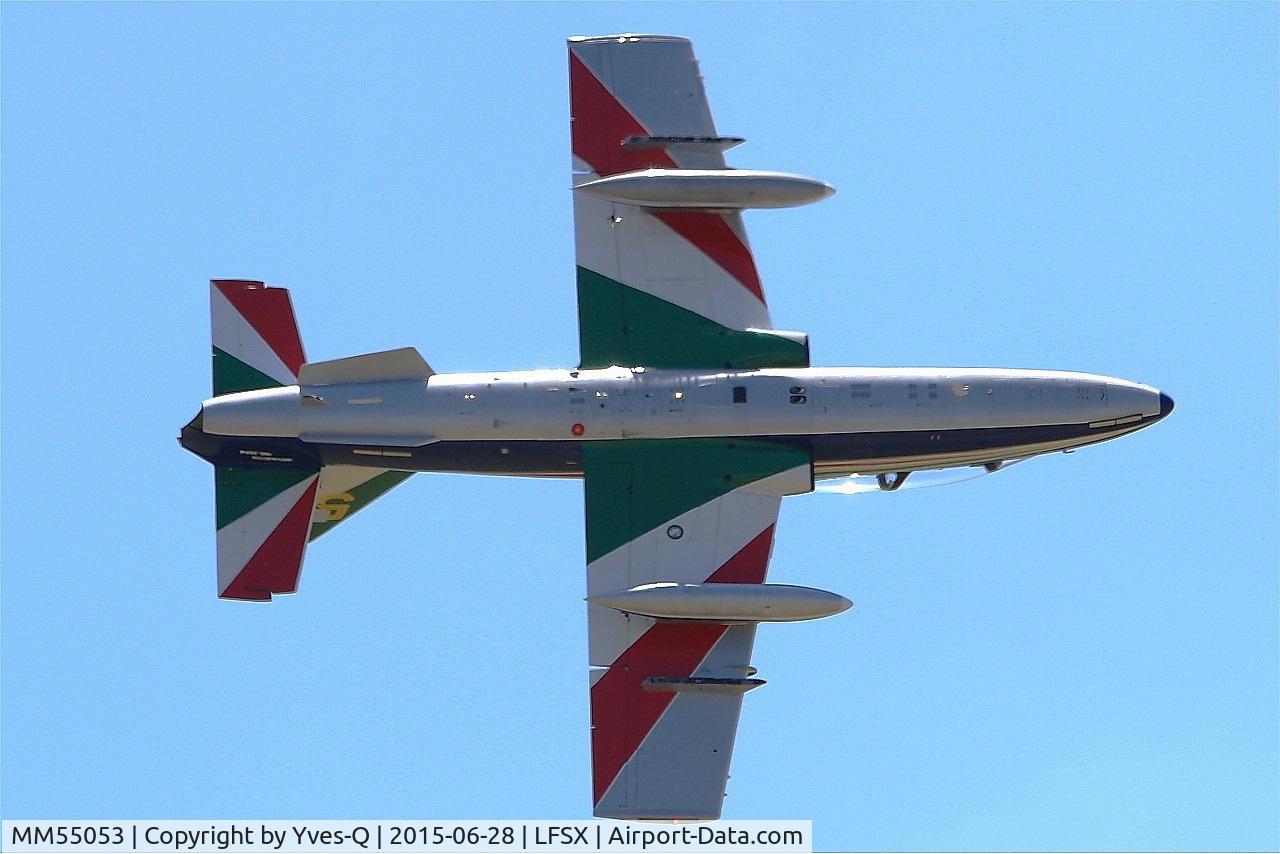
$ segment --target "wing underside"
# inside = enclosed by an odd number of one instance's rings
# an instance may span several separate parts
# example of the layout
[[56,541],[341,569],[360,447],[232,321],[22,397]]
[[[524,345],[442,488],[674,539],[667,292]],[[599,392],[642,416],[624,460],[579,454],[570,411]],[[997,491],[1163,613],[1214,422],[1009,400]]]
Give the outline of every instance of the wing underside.
[[[753,585],[726,594],[747,595],[764,583],[781,497],[813,488],[810,450],[781,441],[696,439],[589,441],[582,446],[586,517],[594,814],[609,818],[710,820],[720,815],[743,694],[760,684],[750,663],[756,623],[706,611],[679,619],[656,618],[634,604],[657,587],[683,596],[726,595],[725,585]],[[740,213],[711,207],[665,208],[645,200],[597,194],[598,185],[573,193],[582,368],[617,366],[712,370],[808,366],[807,340],[801,335],[774,330]],[[718,136],[691,45],[681,37],[624,35],[569,40],[574,187],[611,176],[661,180],[684,180],[696,170],[725,170],[724,150],[742,140]]]
[[[743,693],[760,684],[749,665],[756,626],[700,620],[662,620],[588,603],[594,798],[596,816],[619,818],[708,820],[719,817]],[[780,443],[702,439],[684,440],[595,442],[584,447],[589,600],[655,583],[763,584],[781,497],[812,488],[808,451]]]
[[[789,367],[807,365],[807,348],[792,338],[771,333],[772,322],[740,213],[710,210],[668,210],[624,204],[581,192],[574,193],[582,368],[631,366],[705,368]],[[690,42],[665,36],[618,36],[569,40],[574,187],[610,175],[647,169],[725,169],[723,149],[737,141],[717,136]]]

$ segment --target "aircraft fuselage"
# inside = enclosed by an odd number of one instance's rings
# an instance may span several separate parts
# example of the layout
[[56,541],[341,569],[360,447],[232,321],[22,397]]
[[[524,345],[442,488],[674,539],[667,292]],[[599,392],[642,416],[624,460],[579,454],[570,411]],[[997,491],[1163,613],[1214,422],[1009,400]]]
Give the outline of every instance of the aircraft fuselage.
[[301,455],[323,462],[417,471],[447,471],[519,476],[577,476],[582,472],[578,444],[591,441],[709,437],[764,437],[805,443],[812,451],[816,478],[986,464],[1086,445],[1145,427],[1169,413],[1173,403],[1153,387],[1104,376],[1070,372],[953,368],[822,368],[705,372],[612,368],[601,370],[552,370],[434,375],[426,379],[291,386],[219,396],[204,402],[200,418],[184,431],[184,444],[204,457],[223,464],[268,464]]

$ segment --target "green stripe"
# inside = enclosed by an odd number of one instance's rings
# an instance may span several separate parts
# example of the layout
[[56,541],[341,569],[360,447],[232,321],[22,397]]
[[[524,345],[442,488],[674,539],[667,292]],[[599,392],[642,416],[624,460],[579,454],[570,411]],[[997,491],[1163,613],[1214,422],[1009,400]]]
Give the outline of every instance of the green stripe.
[[752,482],[809,463],[811,457],[805,448],[773,440],[689,439],[594,441],[582,443],[587,533],[587,559],[589,563],[678,516]]
[[806,345],[766,331],[733,330],[708,318],[579,266],[577,270],[581,364],[584,369],[622,366],[748,370],[766,367],[809,367]]
[[396,471],[385,471],[337,496],[324,495],[318,496],[317,505],[339,507],[345,506],[346,510],[339,518],[312,523],[308,540],[313,541],[375,500],[411,476],[412,472]]
[[317,473],[316,469],[270,468],[247,468],[216,466],[215,473],[216,526],[220,530],[294,485]]
[[280,382],[215,346],[213,346],[212,357],[213,395],[216,396],[243,391],[282,387]]

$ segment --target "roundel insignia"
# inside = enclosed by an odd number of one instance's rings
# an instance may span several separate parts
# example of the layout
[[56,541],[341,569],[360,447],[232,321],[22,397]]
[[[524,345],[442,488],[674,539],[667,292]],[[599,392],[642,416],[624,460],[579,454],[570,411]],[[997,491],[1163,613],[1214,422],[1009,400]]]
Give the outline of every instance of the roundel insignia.
[[580,423],[574,423],[571,428],[572,435],[577,436],[582,436],[585,431],[584,425]]
[[674,524],[668,527],[666,532],[668,537],[673,540],[678,540],[684,535],[684,531],[681,526]]

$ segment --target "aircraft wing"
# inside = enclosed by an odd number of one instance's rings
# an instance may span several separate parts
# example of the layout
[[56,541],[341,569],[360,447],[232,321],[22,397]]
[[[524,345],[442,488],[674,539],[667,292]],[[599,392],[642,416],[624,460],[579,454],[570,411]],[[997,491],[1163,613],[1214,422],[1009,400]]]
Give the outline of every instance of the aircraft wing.
[[[719,817],[743,695],[758,684],[750,660],[756,624],[699,619],[665,620],[621,609],[628,591],[651,584],[763,584],[782,496],[812,489],[809,449],[780,441],[706,439],[589,441],[582,444],[586,521],[593,775],[595,815],[609,818],[710,820]],[[740,215],[731,211],[634,205],[575,189],[574,200],[581,357],[583,369],[616,366],[721,370],[808,366],[807,343],[802,335],[774,330]],[[742,140],[717,136],[689,40],[673,37],[628,35],[569,39],[574,187],[608,176],[651,169],[724,170],[724,150]]]
[[[581,368],[628,366],[703,368],[808,367],[807,342],[798,334],[775,332],[740,213],[711,210],[665,209],[620,204],[585,192],[574,192]],[[574,187],[606,176],[646,169],[725,169],[723,150],[743,140],[717,136],[690,41],[669,36],[631,35],[569,39]]]
[[[756,625],[693,620],[659,620],[588,602],[594,815],[611,818],[713,820],[720,814],[743,693],[760,684],[750,663]],[[812,489],[809,450],[773,440],[686,439],[586,442],[583,447],[589,600],[654,583],[764,583],[781,497]]]

